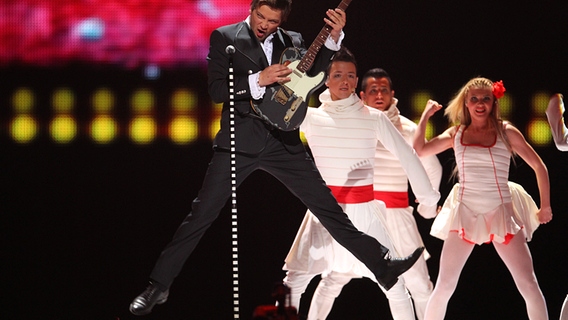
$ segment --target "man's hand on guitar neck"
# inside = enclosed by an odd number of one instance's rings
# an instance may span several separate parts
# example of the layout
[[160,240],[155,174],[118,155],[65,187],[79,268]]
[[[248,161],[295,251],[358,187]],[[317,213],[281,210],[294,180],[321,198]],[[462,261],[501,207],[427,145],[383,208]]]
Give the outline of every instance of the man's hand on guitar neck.
[[330,37],[337,43],[339,40],[342,30],[346,23],[346,15],[344,11],[340,9],[328,9],[326,13],[329,18],[324,18],[324,22],[332,28],[330,32]]
[[292,73],[292,69],[288,68],[285,64],[275,64],[268,67],[261,71],[259,75],[258,82],[259,86],[264,87],[272,84],[277,82],[281,84],[289,82],[291,80],[288,76]]

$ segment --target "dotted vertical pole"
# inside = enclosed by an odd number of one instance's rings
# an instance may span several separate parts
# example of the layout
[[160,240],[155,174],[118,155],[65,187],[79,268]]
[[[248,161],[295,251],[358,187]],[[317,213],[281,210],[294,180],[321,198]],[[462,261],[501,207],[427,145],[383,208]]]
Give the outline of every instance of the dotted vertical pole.
[[237,187],[236,174],[236,158],[235,135],[235,109],[234,102],[235,98],[234,93],[234,79],[232,61],[232,55],[235,50],[233,46],[228,46],[226,50],[230,57],[229,74],[229,93],[230,127],[230,150],[231,172],[231,222],[232,226],[231,230],[232,246],[232,273],[233,295],[233,319],[239,319],[239,288],[238,249],[238,239],[237,216],[237,206],[236,191]]

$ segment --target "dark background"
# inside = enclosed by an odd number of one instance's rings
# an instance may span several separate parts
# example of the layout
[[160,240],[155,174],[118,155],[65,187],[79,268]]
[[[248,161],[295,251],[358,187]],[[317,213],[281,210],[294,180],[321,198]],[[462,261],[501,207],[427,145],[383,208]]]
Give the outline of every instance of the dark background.
[[[104,84],[119,94],[116,116],[121,122],[128,119],[127,97],[136,87],[145,86],[157,92],[158,101],[169,94],[173,87],[186,86],[199,91],[201,117],[207,121],[211,115],[203,70],[182,68],[163,71],[158,80],[144,79],[142,70],[125,70],[118,67],[70,64],[54,68],[6,65],[0,69],[0,268],[0,318],[8,319],[135,319],[127,312],[130,301],[145,288],[148,276],[158,255],[190,208],[191,201],[197,194],[211,154],[211,141],[205,138],[187,146],[177,146],[164,137],[147,146],[134,145],[124,135],[110,145],[96,145],[82,134],[71,144],[59,145],[52,142],[44,130],[34,142],[24,145],[16,144],[8,138],[10,93],[18,86],[31,86],[38,96],[37,116],[46,123],[51,117],[49,97],[54,88],[67,85],[77,92],[78,105],[86,104],[92,91]],[[443,105],[469,78],[480,75],[504,82],[508,93],[516,98],[511,120],[523,131],[530,118],[530,98],[535,91],[567,92],[567,4],[562,1],[355,1],[348,8],[345,44],[358,57],[360,74],[372,67],[382,67],[391,73],[402,113],[408,115],[410,94],[425,88]],[[250,319],[255,306],[274,303],[270,296],[273,285],[284,277],[281,267],[306,208],[278,182],[263,172],[256,172],[244,183],[238,192],[239,228],[239,250],[241,319]],[[228,206],[206,234],[172,287],[170,299],[144,319],[232,319],[231,224]],[[506,268],[491,245],[477,246],[462,273],[458,287],[448,306],[447,319],[526,319],[525,305]],[[548,304],[550,319],[557,319],[568,288],[565,261],[567,188],[566,184],[568,155],[550,146],[536,148],[550,172],[554,218],[551,223],[540,227],[529,244],[533,256],[535,271]],[[366,280],[355,280],[345,287],[329,319],[390,319],[387,302],[375,284]],[[333,1],[297,1],[290,18],[283,27],[302,32],[308,44],[322,27],[323,11],[338,5]],[[430,275],[435,282],[442,241],[427,235],[432,221],[416,217],[427,248],[433,257],[429,260]],[[533,171],[520,158],[511,168],[511,180],[522,184],[538,202],[538,191]],[[453,183],[448,177],[453,165],[451,151],[439,155],[446,172],[441,188],[443,200]],[[76,111],[79,122],[91,116],[86,108]],[[440,132],[446,124],[441,114],[435,121]],[[165,118],[166,108],[158,107],[156,116]]]

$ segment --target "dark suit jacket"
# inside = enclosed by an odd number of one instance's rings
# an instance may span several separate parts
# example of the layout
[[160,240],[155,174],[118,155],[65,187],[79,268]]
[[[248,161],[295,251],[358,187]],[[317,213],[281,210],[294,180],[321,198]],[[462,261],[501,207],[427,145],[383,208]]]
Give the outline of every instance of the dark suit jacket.
[[[222,113],[220,130],[217,134],[214,143],[215,148],[228,149],[230,145],[229,116],[228,72],[230,61],[226,49],[228,45],[233,45],[237,51],[233,54],[233,66],[235,98],[235,109],[237,113],[235,118],[236,144],[237,152],[248,154],[258,154],[264,149],[267,139],[274,137],[279,138],[290,153],[297,153],[305,151],[297,130],[291,131],[282,131],[273,129],[261,120],[254,117],[254,112],[251,107],[251,96],[247,75],[259,72],[269,65],[258,40],[252,32],[245,21],[238,23],[221,27],[212,32],[210,39],[210,49],[208,57],[208,80],[209,94],[216,103],[224,103]],[[279,28],[276,32],[273,42],[274,47],[272,59],[272,63],[279,63],[281,54],[286,47],[296,46],[303,55],[307,51],[300,33],[283,30]],[[318,54],[309,73],[314,74],[325,70],[335,52],[323,47]]]

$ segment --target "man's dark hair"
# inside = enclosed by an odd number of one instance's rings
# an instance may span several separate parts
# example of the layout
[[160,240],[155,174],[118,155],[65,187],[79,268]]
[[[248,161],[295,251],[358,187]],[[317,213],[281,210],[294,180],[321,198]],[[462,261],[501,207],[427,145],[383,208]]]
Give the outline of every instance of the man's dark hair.
[[361,89],[362,91],[366,91],[367,84],[367,80],[370,78],[386,78],[388,81],[391,90],[393,90],[392,81],[388,73],[384,70],[380,68],[375,68],[368,70],[364,75],[361,81]]
[[263,5],[266,5],[273,9],[281,10],[282,12],[282,22],[286,21],[291,11],[292,1],[293,0],[252,0],[251,2],[250,9],[251,13],[254,9],[256,9]]
[[329,76],[330,68],[331,70],[331,65],[335,62],[349,62],[354,64],[357,69],[357,63],[355,57],[349,49],[348,49],[344,46],[342,46],[334,55],[332,59],[327,68],[326,72]]

